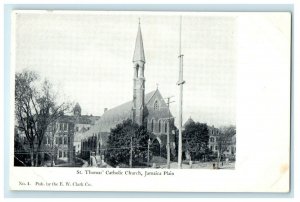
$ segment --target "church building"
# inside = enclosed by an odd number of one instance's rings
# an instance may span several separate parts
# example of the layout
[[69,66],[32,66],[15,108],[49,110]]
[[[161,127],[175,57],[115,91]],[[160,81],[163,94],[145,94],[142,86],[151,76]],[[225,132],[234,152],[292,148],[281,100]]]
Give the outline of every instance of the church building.
[[[91,129],[82,134],[81,145],[82,152],[93,151],[97,154],[101,154],[101,150],[105,150],[107,140],[111,129],[125,120],[130,119],[139,125],[144,125],[148,130],[154,134],[154,137],[151,143],[152,147],[158,147],[158,151],[166,149],[167,139],[167,134],[170,134],[170,147],[173,151],[175,147],[175,143],[173,131],[175,128],[174,123],[174,119],[165,101],[158,88],[145,94],[146,87],[145,66],[146,62],[140,22],[139,22],[133,57],[133,95],[132,100],[110,109],[105,109],[103,114]],[[97,140],[96,144],[90,139]],[[160,155],[159,152],[153,155]]]

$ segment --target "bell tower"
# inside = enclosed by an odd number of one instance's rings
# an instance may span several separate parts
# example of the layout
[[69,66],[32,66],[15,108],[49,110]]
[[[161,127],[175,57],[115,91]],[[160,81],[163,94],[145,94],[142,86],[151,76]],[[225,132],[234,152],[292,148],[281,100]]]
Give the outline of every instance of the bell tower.
[[134,53],[133,58],[133,67],[134,71],[133,84],[133,121],[139,125],[143,124],[144,109],[145,85],[144,68],[145,70],[145,59],[143,43],[141,29],[140,22],[139,20],[138,30],[136,40]]

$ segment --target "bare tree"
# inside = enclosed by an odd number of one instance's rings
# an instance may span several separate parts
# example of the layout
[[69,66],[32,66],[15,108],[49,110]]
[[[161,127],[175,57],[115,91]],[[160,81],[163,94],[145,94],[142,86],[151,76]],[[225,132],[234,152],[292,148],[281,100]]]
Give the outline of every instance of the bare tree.
[[[56,96],[52,89],[51,84],[46,80],[42,83],[41,88],[38,88],[38,76],[36,72],[26,70],[20,73],[16,73],[15,82],[15,111],[18,129],[24,133],[30,145],[31,161],[31,166],[38,165],[40,153],[42,153],[41,148],[42,143],[48,126],[62,116],[64,111],[68,110],[70,105],[66,103],[58,104],[56,102]],[[34,154],[36,154],[36,161],[34,165]]]
[[37,74],[33,72],[25,71],[24,72],[16,74],[15,79],[15,112],[17,124],[17,128],[24,133],[28,141],[30,148],[30,154],[31,166],[34,166],[34,143],[36,138],[35,127],[34,115],[33,108],[32,99],[35,93],[34,83],[37,79]]
[[[56,97],[54,93],[53,94],[52,86],[49,82],[48,80],[45,80],[42,86],[42,88],[40,92],[37,96],[36,103],[34,106],[37,117],[36,135],[37,139],[37,153],[36,164],[37,166],[40,154],[44,155],[41,150],[41,146],[47,129],[51,123],[55,123],[58,119],[64,115],[64,112],[68,110],[70,105],[66,103],[57,104],[56,101]],[[54,139],[54,134],[52,131],[52,139]]]

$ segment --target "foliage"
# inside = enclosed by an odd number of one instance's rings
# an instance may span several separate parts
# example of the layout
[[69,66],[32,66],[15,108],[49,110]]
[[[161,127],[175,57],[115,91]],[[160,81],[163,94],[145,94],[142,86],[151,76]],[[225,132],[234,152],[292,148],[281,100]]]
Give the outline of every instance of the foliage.
[[39,155],[44,137],[47,129],[50,124],[55,122],[58,118],[62,116],[64,112],[69,108],[69,104],[65,103],[60,104],[56,103],[56,96],[49,81],[45,80],[41,83],[39,83],[39,76],[36,72],[25,70],[24,71],[16,73],[15,78],[15,117],[17,122],[16,126],[19,131],[24,134],[30,146],[31,160],[31,166],[34,166],[34,154],[36,157],[36,161],[35,165],[38,166],[39,159]]
[[219,152],[221,155],[222,158],[222,154],[227,150],[228,146],[229,146],[234,143],[232,138],[236,133],[236,127],[234,126],[229,126],[225,127],[221,127],[220,129],[220,133],[217,137],[216,139],[218,147]]
[[186,126],[184,131],[183,132],[183,144],[186,152],[187,151],[188,151],[190,155],[192,160],[200,160],[203,155],[208,153],[209,149],[208,148],[208,143],[209,137],[207,124],[205,124],[197,122],[191,122]]
[[129,165],[131,147],[132,149],[133,156],[132,154],[132,164],[133,166],[147,161],[148,151],[148,139],[153,135],[143,126],[139,126],[135,123],[132,122],[132,120],[128,119],[117,125],[116,127],[112,129],[107,143],[107,151],[105,155],[106,161],[113,166],[116,166],[122,164]]

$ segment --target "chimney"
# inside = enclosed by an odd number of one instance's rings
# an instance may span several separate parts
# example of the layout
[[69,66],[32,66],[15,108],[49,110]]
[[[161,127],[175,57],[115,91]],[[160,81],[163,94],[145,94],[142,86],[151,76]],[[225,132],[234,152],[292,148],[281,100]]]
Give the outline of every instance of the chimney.
[[108,109],[109,108],[104,108],[104,114]]

